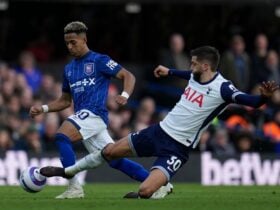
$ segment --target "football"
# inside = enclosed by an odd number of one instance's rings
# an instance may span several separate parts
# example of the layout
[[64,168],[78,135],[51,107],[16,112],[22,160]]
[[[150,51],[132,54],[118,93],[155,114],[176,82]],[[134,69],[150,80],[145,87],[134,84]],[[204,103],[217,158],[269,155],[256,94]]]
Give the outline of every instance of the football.
[[20,186],[26,191],[31,193],[35,193],[41,191],[44,187],[46,184],[46,177],[40,174],[39,172],[39,168],[37,167],[28,167],[28,168],[22,171],[19,178]]

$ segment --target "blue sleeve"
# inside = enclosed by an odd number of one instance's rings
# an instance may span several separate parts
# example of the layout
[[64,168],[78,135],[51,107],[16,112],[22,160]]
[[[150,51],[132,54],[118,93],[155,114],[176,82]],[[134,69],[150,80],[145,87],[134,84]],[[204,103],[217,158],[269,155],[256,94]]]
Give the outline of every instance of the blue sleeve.
[[224,100],[229,103],[234,103],[242,105],[250,106],[256,108],[257,108],[266,103],[267,99],[267,98],[263,96],[251,95],[245,93],[240,91],[236,88],[234,86],[231,82],[224,82],[221,87],[221,95]]
[[97,61],[97,65],[98,71],[102,72],[103,73],[108,76],[112,77],[116,76],[116,75],[122,68],[122,66],[110,58],[109,56],[105,55],[100,55]]
[[65,92],[70,93],[71,90],[70,89],[69,82],[66,76],[66,67],[65,67],[63,76],[62,87],[62,91]]
[[173,69],[169,69],[169,70],[168,74],[173,76],[177,76],[178,77],[186,80],[190,80],[191,74],[192,71],[180,70]]

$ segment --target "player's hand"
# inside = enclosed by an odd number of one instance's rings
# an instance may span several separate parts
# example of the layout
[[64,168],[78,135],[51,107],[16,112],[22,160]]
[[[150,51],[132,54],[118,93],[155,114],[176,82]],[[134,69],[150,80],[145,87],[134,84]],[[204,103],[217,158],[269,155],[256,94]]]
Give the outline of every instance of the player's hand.
[[119,105],[123,105],[127,104],[127,98],[123,96],[119,95],[115,97],[117,98],[115,99],[116,101]]
[[154,73],[155,77],[159,78],[160,77],[164,76],[168,76],[169,68],[165,67],[165,66],[160,65],[158,66],[154,69]]
[[260,87],[260,91],[262,96],[270,98],[273,94],[273,92],[279,88],[279,86],[274,82],[276,81],[268,81],[266,82],[262,82],[261,86]]
[[30,109],[29,113],[30,117],[34,118],[36,116],[42,114],[40,113],[44,113],[43,112],[42,106],[32,106]]

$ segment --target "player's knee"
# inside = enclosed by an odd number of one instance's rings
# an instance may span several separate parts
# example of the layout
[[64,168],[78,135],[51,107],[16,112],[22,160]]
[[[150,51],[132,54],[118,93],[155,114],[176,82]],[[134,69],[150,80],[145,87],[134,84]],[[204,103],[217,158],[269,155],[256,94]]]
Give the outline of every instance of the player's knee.
[[102,151],[103,156],[108,160],[110,160],[114,159],[113,146],[113,144],[108,144]]
[[140,186],[139,192],[138,192],[140,197],[143,198],[149,198],[153,195],[154,191],[155,190],[151,187],[147,186]]

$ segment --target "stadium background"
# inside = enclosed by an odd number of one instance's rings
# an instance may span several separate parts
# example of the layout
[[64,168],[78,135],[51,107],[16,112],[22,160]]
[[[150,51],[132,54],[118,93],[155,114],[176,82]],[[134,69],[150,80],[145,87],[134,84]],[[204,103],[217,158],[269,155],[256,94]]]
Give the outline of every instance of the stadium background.
[[[110,114],[110,131],[115,140],[132,131],[138,130],[158,121],[169,111],[179,98],[185,83],[174,78],[155,80],[152,73],[154,67],[165,62],[163,55],[170,54],[170,38],[174,33],[183,37],[185,42],[184,50],[177,55],[177,61],[188,56],[189,50],[202,45],[212,45],[218,48],[222,54],[223,66],[220,66],[220,71],[226,74],[227,66],[236,70],[248,71],[250,76],[244,79],[241,75],[242,83],[239,88],[248,92],[257,93],[257,86],[260,81],[268,79],[280,80],[279,54],[280,50],[280,4],[276,1],[229,1],[223,0],[193,1],[189,0],[165,1],[78,1],[10,1],[0,0],[0,7],[0,152],[1,184],[15,184],[18,171],[31,163],[40,165],[50,161],[59,164],[57,159],[45,160],[49,157],[55,157],[57,153],[53,143],[54,134],[62,120],[71,113],[71,109],[58,113],[53,113],[39,117],[32,121],[28,116],[29,107],[33,104],[47,103],[60,95],[61,74],[64,66],[69,60],[63,38],[63,28],[68,21],[79,20],[84,21],[89,27],[88,39],[90,48],[95,51],[107,54],[136,75],[137,79],[136,89],[127,107],[121,109],[113,101],[115,95],[121,91],[121,86],[117,81],[113,81],[109,94],[108,103]],[[268,105],[256,110],[238,106],[230,106],[223,115],[216,119],[202,138],[200,145],[191,155],[190,164],[175,177],[175,181],[199,182],[205,184],[249,184],[243,181],[242,175],[236,175],[223,181],[214,181],[220,170],[242,174],[242,165],[248,166],[253,180],[250,184],[280,184],[278,179],[257,180],[257,175],[253,173],[259,169],[265,174],[275,173],[275,178],[279,177],[280,165],[277,159],[280,153],[280,93],[278,90]],[[125,177],[104,166],[91,176],[87,175],[87,181],[127,181]],[[247,46],[237,55],[243,60],[239,69],[228,60],[227,53],[234,51],[232,43],[238,47]],[[255,39],[260,34],[267,38],[268,44],[261,57],[258,57]],[[87,153],[81,144],[76,144],[75,149],[80,157]],[[212,165],[205,169],[204,156]],[[232,160],[235,164],[226,167],[226,160]],[[205,152],[211,152],[215,159],[210,159]],[[151,160],[144,160],[143,164],[148,167]],[[103,177],[103,173],[111,173],[111,177]],[[208,174],[212,179],[205,183]],[[21,151],[26,151],[27,157],[22,155]],[[171,67],[177,67],[174,61]],[[26,69],[32,69],[28,74]],[[233,181],[239,179],[238,183]]]

